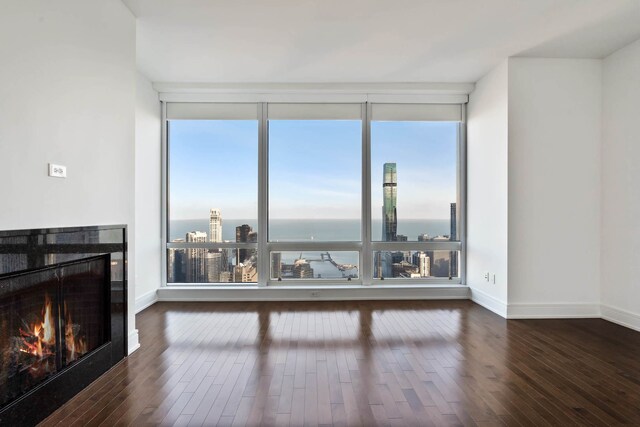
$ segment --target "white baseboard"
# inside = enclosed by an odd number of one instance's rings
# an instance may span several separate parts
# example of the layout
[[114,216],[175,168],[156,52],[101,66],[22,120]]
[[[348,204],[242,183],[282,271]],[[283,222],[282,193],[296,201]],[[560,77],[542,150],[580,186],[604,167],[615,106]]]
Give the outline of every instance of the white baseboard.
[[[635,330],[640,331],[640,315],[629,311],[610,306],[591,303],[565,304],[507,304],[484,292],[464,286],[440,286],[426,287],[394,286],[390,285],[365,288],[348,286],[339,288],[331,286],[323,287],[232,287],[228,286],[212,288],[208,287],[184,286],[163,287],[158,290],[147,293],[136,299],[136,313],[159,301],[326,301],[349,300],[426,300],[469,299],[506,319],[601,318]],[[139,347],[138,330],[129,333],[129,355]]]
[[158,300],[157,290],[153,290],[142,295],[136,298],[135,303],[135,313],[138,313],[157,302]]
[[135,330],[130,331],[128,335],[128,355],[130,355],[138,349],[140,348],[138,329],[133,329]]
[[465,286],[402,287],[390,285],[364,288],[360,287],[290,287],[235,287],[201,288],[193,286],[185,287],[174,286],[158,289],[158,301],[320,301],[353,300],[410,300],[433,299],[469,299],[469,289]]
[[508,304],[506,317],[509,319],[521,319],[548,318],[552,319],[565,318],[600,318],[600,305],[591,303],[579,303],[577,304]]
[[507,304],[484,292],[474,288],[470,288],[471,298],[472,301],[505,318],[507,317]]
[[640,332],[640,315],[623,309],[618,308],[603,304],[601,307],[601,314],[602,318],[606,320],[635,330]]

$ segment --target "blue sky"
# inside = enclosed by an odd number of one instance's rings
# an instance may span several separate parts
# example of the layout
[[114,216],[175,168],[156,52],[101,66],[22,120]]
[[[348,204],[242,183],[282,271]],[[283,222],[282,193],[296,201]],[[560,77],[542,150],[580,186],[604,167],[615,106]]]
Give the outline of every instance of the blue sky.
[[[357,121],[270,121],[270,154],[270,217],[275,218],[360,218],[361,164],[361,123]],[[170,125],[169,156],[171,219],[185,219],[206,218],[210,207],[222,208],[223,217],[231,219],[257,218],[258,121],[172,121]],[[373,122],[372,127],[372,213],[374,220],[380,217],[382,201],[382,166],[384,162],[396,162],[398,174],[398,219],[448,219],[450,203],[455,201],[457,124],[444,122]]]

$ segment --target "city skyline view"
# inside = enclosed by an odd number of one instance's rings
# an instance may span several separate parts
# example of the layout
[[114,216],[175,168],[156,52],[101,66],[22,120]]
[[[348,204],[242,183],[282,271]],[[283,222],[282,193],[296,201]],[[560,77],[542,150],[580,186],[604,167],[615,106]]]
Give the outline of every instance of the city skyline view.
[[[186,248],[169,250],[168,265],[168,282],[177,283],[258,282],[257,258],[258,250],[249,248],[223,249]],[[302,279],[354,279],[359,277],[358,252],[339,252],[335,258],[328,252],[309,252],[304,256],[302,250],[298,256],[296,251],[282,252],[270,252],[271,280]],[[458,252],[437,250],[414,251],[399,251],[376,251],[374,257],[374,278],[397,278],[458,277]],[[409,241],[408,235],[398,234],[397,199],[397,169],[395,163],[385,163],[382,187],[384,203],[382,209],[384,219],[381,223],[381,237],[383,241]],[[176,238],[171,242],[202,243],[206,242],[219,243],[223,241],[223,214],[220,208],[209,208],[209,233],[195,230],[186,232],[184,239]],[[450,203],[449,235],[430,236],[426,233],[419,233],[417,241],[449,241],[457,239],[457,203]],[[258,232],[249,224],[235,225],[235,243],[258,243]],[[290,229],[292,225],[290,220],[285,228]]]
[[[257,251],[253,249],[220,249],[186,248],[184,249],[170,249],[168,258],[169,282],[173,283],[188,282],[186,283],[257,282]],[[290,251],[290,252],[271,252],[271,279],[349,279],[359,277],[358,252],[318,252]],[[374,278],[457,277],[457,268],[458,251],[432,250],[422,251],[411,250],[407,251],[379,251],[374,254]],[[212,236],[222,236],[224,228],[221,209],[210,208],[209,233],[195,230],[185,233],[185,238],[173,239],[172,242],[219,242],[223,241],[248,242],[257,242],[257,234],[249,224],[243,224],[233,227],[234,221],[226,228],[235,230],[235,240],[229,239],[220,240]],[[456,203],[450,205],[449,235],[429,235],[425,232],[418,235],[418,241],[447,241],[456,239],[457,220]],[[398,241],[406,241],[407,236],[399,234],[392,238]]]
[[[362,161],[362,122],[358,120],[276,120],[269,122],[268,191],[268,240],[272,242],[322,241],[361,241]],[[236,242],[241,243],[258,242],[257,193],[257,121],[173,121],[170,126],[170,191],[169,234],[172,242]],[[457,151],[458,123],[441,122],[373,122],[371,142],[371,237],[373,241],[448,241],[457,239]],[[186,248],[169,250],[169,281],[190,283],[257,282],[257,249],[229,249]],[[270,252],[271,280],[304,279],[353,279],[359,277],[358,252],[290,252]],[[405,251],[377,251],[374,255],[374,278],[457,277],[457,251]]]
[[[280,120],[270,122],[270,193],[269,214],[271,219],[359,219],[361,214],[361,121],[322,121]],[[169,193],[171,220],[187,220],[204,218],[212,204],[223,210],[228,218],[257,218],[257,156],[258,150],[257,121],[248,120],[214,121],[170,121],[169,168],[171,182]],[[451,122],[372,122],[371,172],[372,192],[372,219],[381,218],[382,194],[375,191],[376,183],[381,182],[383,163],[395,162],[399,168],[398,217],[404,219],[448,219],[448,203],[457,199],[457,140],[458,124]]]

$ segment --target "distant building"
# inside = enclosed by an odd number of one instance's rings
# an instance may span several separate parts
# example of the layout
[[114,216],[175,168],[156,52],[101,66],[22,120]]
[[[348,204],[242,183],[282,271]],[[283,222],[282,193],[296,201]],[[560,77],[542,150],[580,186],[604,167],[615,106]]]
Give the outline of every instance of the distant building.
[[246,264],[240,263],[234,267],[234,282],[239,283],[253,282],[257,282],[257,268],[252,264]]
[[430,240],[430,238],[428,234],[427,233],[423,233],[423,234],[418,235],[418,239],[416,239],[420,242],[425,242]]
[[242,225],[236,227],[235,236],[236,234],[236,242],[241,242],[245,243],[248,242],[249,236],[249,235],[252,231],[252,227],[250,225],[246,224],[242,224]]
[[[186,273],[185,269],[186,265],[186,249],[172,249],[168,251],[168,283],[181,283],[186,281]],[[173,242],[184,242],[184,239],[177,239]]]
[[294,276],[294,264],[291,264],[281,263],[280,276],[282,278],[293,278]]
[[[458,241],[457,230],[457,210],[456,203],[451,203],[450,208],[450,241]],[[458,251],[451,251],[450,255],[449,272],[449,277],[458,277]]]
[[413,253],[413,258],[412,262],[418,269],[418,273],[420,277],[430,277],[430,259],[425,252],[421,251]]
[[457,210],[456,203],[451,203],[450,206],[450,238],[453,242],[457,240]]
[[395,252],[391,252],[391,255],[392,263],[399,263],[405,260],[405,252],[401,251],[393,251]]
[[[257,243],[257,233],[252,230],[252,227],[247,224],[245,224],[236,227],[236,243]],[[238,248],[237,251],[237,263],[241,263],[246,261],[252,256],[256,254],[255,249],[242,249]]]
[[273,252],[271,255],[271,278],[276,279],[282,279],[282,252]]
[[[206,268],[206,257],[207,249],[203,248],[188,248],[186,251],[186,281],[189,283],[203,283],[207,281]],[[195,231],[186,233],[186,243],[206,243],[207,239],[207,234],[203,232]]]
[[311,267],[309,263],[304,259],[298,259],[294,261],[293,270],[293,278],[314,278],[314,271]]
[[407,242],[408,240],[408,236],[404,235],[397,235],[396,238],[397,241],[402,242]]
[[392,253],[388,251],[379,251],[375,253],[374,264],[374,278],[385,278],[392,277],[393,273],[392,268],[393,260]]
[[397,178],[396,163],[385,163],[383,166],[383,196],[382,219],[382,241],[396,241],[397,239],[397,182]]
[[431,276],[436,277],[449,277],[450,271],[450,257],[451,251],[433,251],[433,258],[431,261]]
[[420,277],[417,267],[411,263],[404,261],[392,264],[393,268],[393,277],[411,278],[415,278]]
[[223,270],[223,254],[218,250],[213,250],[206,253],[206,272],[207,282],[212,283],[219,282],[220,278],[220,274]]
[[222,242],[222,219],[221,210],[217,208],[210,208],[209,235],[209,242]]
[[232,282],[233,277],[232,272],[228,271],[224,271],[220,273],[219,280],[222,283]]

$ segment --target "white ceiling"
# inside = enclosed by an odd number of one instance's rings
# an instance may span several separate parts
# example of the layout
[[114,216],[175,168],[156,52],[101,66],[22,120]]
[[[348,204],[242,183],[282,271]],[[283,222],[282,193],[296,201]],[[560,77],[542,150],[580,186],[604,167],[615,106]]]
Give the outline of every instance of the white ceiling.
[[474,82],[507,56],[601,58],[640,37],[640,0],[122,0],[138,18],[137,56],[139,69],[154,82],[216,82],[220,83],[275,82]]

